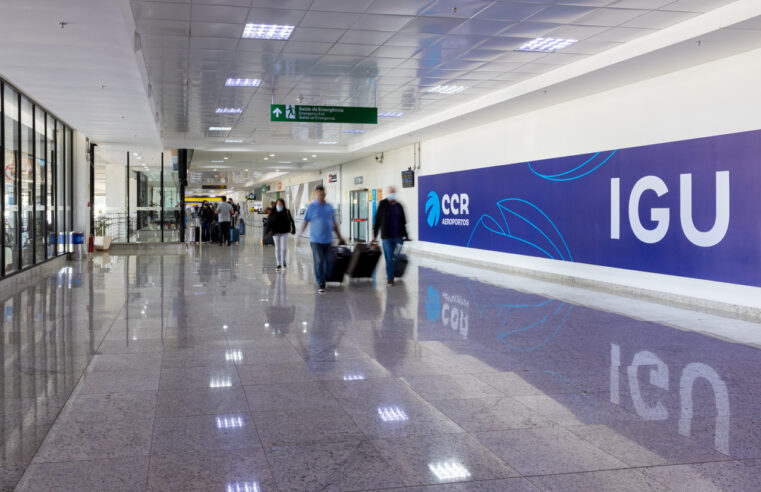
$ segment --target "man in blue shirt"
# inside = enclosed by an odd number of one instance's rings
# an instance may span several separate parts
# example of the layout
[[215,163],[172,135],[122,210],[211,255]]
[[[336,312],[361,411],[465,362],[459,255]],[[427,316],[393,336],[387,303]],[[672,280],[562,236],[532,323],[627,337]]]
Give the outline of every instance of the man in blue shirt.
[[319,287],[317,292],[324,293],[326,281],[330,270],[330,249],[333,237],[333,232],[335,232],[340,242],[345,243],[335,219],[335,211],[332,205],[325,201],[326,193],[323,185],[316,185],[315,190],[316,200],[307,207],[300,235],[306,230],[307,225],[310,225],[310,241],[313,254],[315,276]]

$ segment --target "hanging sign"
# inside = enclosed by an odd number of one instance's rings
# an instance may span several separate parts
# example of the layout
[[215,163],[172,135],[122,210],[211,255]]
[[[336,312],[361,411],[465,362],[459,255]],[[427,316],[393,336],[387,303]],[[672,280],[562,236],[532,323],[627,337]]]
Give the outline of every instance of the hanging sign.
[[318,106],[304,105],[296,105],[272,104],[270,112],[271,121],[288,122],[333,123],[377,124],[377,108],[373,107]]

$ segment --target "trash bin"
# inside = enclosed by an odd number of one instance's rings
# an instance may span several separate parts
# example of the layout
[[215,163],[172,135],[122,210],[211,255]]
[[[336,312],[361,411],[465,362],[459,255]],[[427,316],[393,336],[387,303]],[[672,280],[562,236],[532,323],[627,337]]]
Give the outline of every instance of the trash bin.
[[67,255],[69,261],[78,261],[83,259],[84,253],[84,234],[79,232],[71,232],[70,242],[72,250]]

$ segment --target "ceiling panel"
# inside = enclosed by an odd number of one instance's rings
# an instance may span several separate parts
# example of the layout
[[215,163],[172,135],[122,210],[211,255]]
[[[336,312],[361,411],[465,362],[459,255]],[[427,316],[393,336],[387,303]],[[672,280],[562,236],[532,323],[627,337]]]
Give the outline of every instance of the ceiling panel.
[[[227,134],[250,141],[313,146],[326,139],[338,141],[343,146],[360,140],[379,128],[389,128],[565,66],[727,4],[728,0],[197,0],[180,2],[132,0],[133,11],[153,89],[162,115],[164,140],[193,142],[197,148],[223,145]],[[270,123],[269,106],[273,100],[280,103],[363,105],[381,105],[381,110],[403,112],[403,118],[383,119],[377,126],[364,125],[365,134],[345,134],[346,125]],[[296,26],[289,40],[240,39],[246,22]],[[515,51],[535,37],[552,37],[578,40],[558,53],[535,53]],[[227,77],[261,79],[260,87],[224,87]],[[436,85],[464,85],[466,90],[454,95],[428,93]],[[244,108],[241,115],[217,115],[214,111],[218,106]],[[209,125],[233,126],[232,131],[208,134]]]

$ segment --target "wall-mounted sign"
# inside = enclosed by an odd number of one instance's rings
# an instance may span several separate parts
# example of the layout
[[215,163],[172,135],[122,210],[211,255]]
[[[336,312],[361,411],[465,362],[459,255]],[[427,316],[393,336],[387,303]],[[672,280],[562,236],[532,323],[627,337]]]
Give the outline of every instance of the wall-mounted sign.
[[227,185],[220,184],[218,185],[202,185],[202,189],[215,190],[223,190],[227,189]]
[[328,178],[328,182],[330,183],[334,183],[338,181],[338,174],[336,173],[329,173]]
[[354,183],[355,185],[359,185],[363,184],[363,176],[358,176],[354,178]]
[[377,124],[377,108],[371,107],[316,106],[299,105],[272,104],[270,112],[271,121],[288,122],[313,122],[336,123]]
[[452,245],[574,262],[761,287],[761,216],[758,205],[761,194],[761,173],[757,170],[761,150],[761,131],[747,132],[593,153],[434,175],[421,176],[418,181],[419,231],[421,240]]
[[277,185],[277,187],[278,191],[282,191],[283,190],[283,186],[282,182],[278,182]]
[[246,195],[246,199],[249,201],[253,201],[256,200],[256,194],[254,193],[249,193]]
[[402,178],[402,188],[411,188],[415,186],[415,174],[413,170],[407,170],[401,172]]

